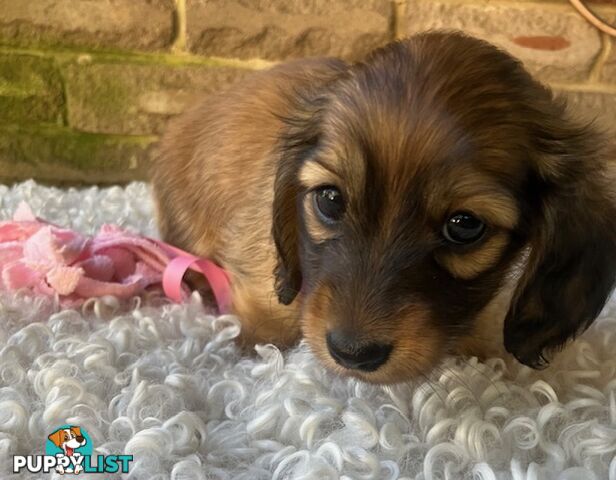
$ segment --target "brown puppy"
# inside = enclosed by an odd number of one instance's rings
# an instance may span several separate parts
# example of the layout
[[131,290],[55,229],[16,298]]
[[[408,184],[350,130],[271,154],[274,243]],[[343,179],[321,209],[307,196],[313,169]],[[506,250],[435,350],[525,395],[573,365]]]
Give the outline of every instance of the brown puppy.
[[260,72],[221,95],[212,96],[173,123],[163,141],[153,177],[161,230],[166,240],[220,263],[231,274],[234,309],[243,322],[243,341],[290,345],[303,333],[316,354],[329,367],[367,381],[387,383],[405,380],[428,370],[446,353],[488,354],[499,341],[525,365],[540,366],[545,354],[585,329],[599,313],[614,284],[616,273],[616,201],[609,190],[608,163],[598,136],[566,119],[563,104],[527,73],[518,61],[487,43],[460,34],[435,32],[419,35],[375,51],[362,62],[351,65],[332,59],[298,61]]

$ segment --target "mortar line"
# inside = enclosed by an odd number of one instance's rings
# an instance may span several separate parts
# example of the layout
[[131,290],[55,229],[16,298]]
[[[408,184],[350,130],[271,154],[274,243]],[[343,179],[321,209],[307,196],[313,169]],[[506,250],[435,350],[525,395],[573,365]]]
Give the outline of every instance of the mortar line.
[[48,122],[28,123],[7,123],[0,121],[0,133],[39,135],[51,137],[88,137],[93,139],[97,138],[102,140],[121,141],[137,144],[149,144],[158,140],[159,135],[153,134],[131,134],[91,132],[80,130],[68,125],[60,126],[55,123]]
[[406,7],[407,3],[406,0],[392,0],[390,3],[390,9],[389,30],[388,32],[390,41],[398,40],[404,37],[404,30],[402,27],[402,23],[404,16],[406,12]]
[[616,85],[607,84],[601,83],[570,83],[548,82],[548,84],[551,88],[571,92],[599,93],[610,94],[616,94]]
[[73,50],[59,50],[42,47],[32,48],[0,46],[0,53],[44,57],[53,57],[60,62],[73,61],[77,62],[81,57],[90,57],[91,63],[158,65],[164,65],[173,67],[194,66],[229,67],[250,70],[256,70],[266,68],[276,64],[277,62],[258,58],[244,59],[210,56],[206,57],[187,53],[179,54],[160,52],[121,51]]
[[64,77],[63,70],[54,57],[52,60],[58,71],[58,75],[61,86],[63,106],[62,107],[62,124],[66,127],[70,127],[69,122],[69,98],[66,79]]
[[601,36],[602,45],[601,50],[598,55],[590,71],[588,79],[589,82],[598,82],[602,71],[609,58],[611,51],[612,47],[612,43],[611,39],[607,33],[602,33]]
[[175,53],[187,53],[187,21],[186,0],[175,0],[174,19],[174,39],[171,46],[171,51]]

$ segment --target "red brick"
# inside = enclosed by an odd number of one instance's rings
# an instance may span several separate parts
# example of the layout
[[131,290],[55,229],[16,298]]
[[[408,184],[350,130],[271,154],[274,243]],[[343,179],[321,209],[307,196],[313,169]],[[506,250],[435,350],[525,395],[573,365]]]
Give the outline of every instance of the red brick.
[[513,55],[523,60],[526,66],[543,80],[561,82],[566,81],[579,82],[587,79],[601,48],[601,41],[599,32],[578,14],[568,3],[556,3],[498,2],[487,0],[479,0],[472,2],[457,0],[437,0],[433,1],[417,0],[409,0],[405,21],[405,32],[412,33],[438,28],[458,29],[487,40],[507,50]]
[[526,48],[552,51],[567,49],[571,44],[567,39],[561,36],[520,36],[512,39],[514,43]]

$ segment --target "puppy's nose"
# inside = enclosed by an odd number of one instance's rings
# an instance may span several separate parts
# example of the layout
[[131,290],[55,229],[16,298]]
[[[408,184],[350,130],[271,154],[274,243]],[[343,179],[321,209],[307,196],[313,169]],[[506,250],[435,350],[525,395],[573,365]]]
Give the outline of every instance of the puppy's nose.
[[75,438],[77,442],[82,443],[83,443],[84,439],[84,437],[82,436],[76,436]]
[[330,354],[338,364],[350,369],[356,369],[369,372],[376,370],[387,361],[392,350],[392,345],[374,343],[370,344],[358,344],[349,339],[349,337],[336,331],[332,331],[326,334],[326,342]]

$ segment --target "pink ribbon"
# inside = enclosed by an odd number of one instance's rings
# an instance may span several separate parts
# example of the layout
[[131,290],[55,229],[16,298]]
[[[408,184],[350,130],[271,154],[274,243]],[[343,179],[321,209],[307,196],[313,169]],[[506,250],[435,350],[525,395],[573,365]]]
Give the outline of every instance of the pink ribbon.
[[161,241],[132,234],[112,225],[104,225],[95,237],[87,237],[37,218],[25,203],[18,207],[12,221],[0,221],[0,286],[9,289],[29,288],[34,292],[48,295],[59,294],[62,304],[70,306],[80,305],[86,298],[104,295],[114,295],[124,298],[137,294],[149,285],[160,282],[166,295],[175,302],[182,302],[186,296],[187,289],[183,285],[183,279],[188,269],[198,272],[204,276],[211,288],[220,313],[228,313],[231,308],[230,280],[225,270],[210,260],[198,257]]
[[164,270],[162,284],[166,296],[178,303],[182,302],[182,281],[184,276],[189,269],[199,272],[205,277],[213,292],[218,308],[221,313],[228,313],[231,307],[230,288],[230,282],[227,273],[220,267],[210,260],[195,256],[176,247],[170,245],[163,242],[149,239],[172,255],[177,255],[171,259]]

